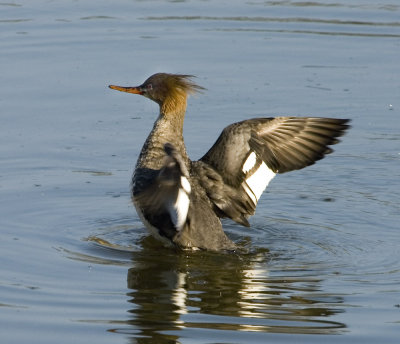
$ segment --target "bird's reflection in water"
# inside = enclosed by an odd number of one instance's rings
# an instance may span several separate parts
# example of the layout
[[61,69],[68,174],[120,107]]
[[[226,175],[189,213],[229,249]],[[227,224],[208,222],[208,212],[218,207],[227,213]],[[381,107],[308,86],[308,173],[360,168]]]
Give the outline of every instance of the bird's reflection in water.
[[344,331],[345,325],[339,322],[329,320],[330,316],[343,311],[341,305],[343,301],[340,296],[329,295],[321,290],[321,281],[318,271],[312,271],[304,267],[297,269],[268,271],[270,257],[268,252],[261,250],[251,253],[213,253],[201,251],[185,252],[162,248],[155,245],[151,238],[146,238],[142,251],[134,254],[133,261],[134,266],[128,270],[127,284],[132,291],[128,294],[131,307],[132,318],[129,322],[135,335],[132,339],[134,343],[179,343],[179,337],[186,331],[201,329],[228,331],[227,335],[234,336],[235,331],[248,331],[307,334],[337,334]]

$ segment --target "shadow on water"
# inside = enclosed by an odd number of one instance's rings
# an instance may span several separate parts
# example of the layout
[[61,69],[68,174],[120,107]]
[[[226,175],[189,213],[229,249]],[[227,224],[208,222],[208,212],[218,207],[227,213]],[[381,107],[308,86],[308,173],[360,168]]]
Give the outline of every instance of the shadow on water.
[[[131,291],[127,294],[131,319],[116,327],[109,329],[110,332],[125,334],[131,337],[133,343],[179,343],[179,338],[184,336],[183,331],[218,330],[231,337],[238,331],[245,332],[282,333],[293,334],[339,334],[345,332],[346,325],[329,318],[336,314],[344,312],[343,299],[340,295],[331,295],[322,291],[322,280],[319,273],[304,266],[298,269],[290,269],[286,272],[269,270],[271,255],[265,248],[259,248],[247,253],[213,253],[201,251],[185,252],[160,247],[151,237],[145,237],[140,240],[141,249],[131,252],[132,266],[127,273],[127,286]],[[102,240],[100,245],[113,250],[106,241]]]

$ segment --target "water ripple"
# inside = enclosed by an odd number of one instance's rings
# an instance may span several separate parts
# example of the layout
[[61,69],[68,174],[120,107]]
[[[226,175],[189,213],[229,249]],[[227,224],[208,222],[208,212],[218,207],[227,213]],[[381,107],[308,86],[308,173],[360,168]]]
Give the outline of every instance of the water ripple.
[[228,21],[251,22],[270,22],[293,23],[314,23],[323,24],[346,25],[375,26],[383,26],[396,27],[400,26],[400,22],[397,21],[393,22],[381,22],[371,21],[351,20],[329,19],[314,18],[298,17],[287,17],[283,18],[277,17],[251,17],[247,16],[225,17],[203,16],[151,16],[142,18],[140,19],[144,20],[156,20],[160,21],[177,20],[193,21],[197,20],[210,21]]
[[[135,228],[127,224],[128,219],[124,219],[116,223],[103,220],[97,234],[86,239],[91,244],[81,253],[66,252],[71,259],[86,260],[90,263],[123,265],[130,264],[127,276],[132,317],[129,321],[121,323],[121,327],[112,327],[108,331],[129,334],[140,328],[139,335],[155,339],[163,331],[181,330],[186,328],[225,331],[261,332],[315,334],[329,334],[340,333],[346,329],[346,325],[330,318],[345,311],[343,295],[328,293],[322,289],[328,274],[324,262],[310,263],[306,259],[293,261],[307,251],[311,245],[325,252],[326,248],[321,245],[304,240],[294,239],[295,234],[289,230],[283,236],[276,228],[265,232],[265,228],[256,228],[250,239],[256,241],[261,232],[270,239],[264,241],[262,246],[255,246],[244,253],[216,253],[200,251],[184,252],[162,247],[144,232],[143,227],[139,225]],[[235,238],[238,226],[227,224],[228,230]],[[286,243],[286,253],[280,245],[284,238]]]

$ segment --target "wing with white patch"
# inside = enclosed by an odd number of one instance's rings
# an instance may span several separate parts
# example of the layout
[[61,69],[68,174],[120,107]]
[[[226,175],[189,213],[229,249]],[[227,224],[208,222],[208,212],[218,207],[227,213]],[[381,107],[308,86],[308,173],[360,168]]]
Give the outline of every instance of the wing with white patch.
[[188,178],[189,177],[187,169],[182,158],[172,145],[166,144],[165,146],[166,156],[164,164],[152,180],[150,185],[141,192],[133,195],[133,199],[135,206],[139,208],[143,215],[146,221],[159,231],[159,235],[172,239],[176,233],[182,230],[186,222],[190,204],[190,199],[191,187]]
[[213,146],[200,160],[197,168],[200,172],[202,184],[210,199],[221,213],[221,217],[226,216],[246,225],[246,217],[253,214],[257,204],[263,192],[269,183],[276,174],[303,168],[314,163],[332,151],[328,146],[338,142],[337,137],[341,136],[348,127],[347,120],[327,118],[297,117],[278,117],[276,118],[257,118],[235,123],[225,128]]

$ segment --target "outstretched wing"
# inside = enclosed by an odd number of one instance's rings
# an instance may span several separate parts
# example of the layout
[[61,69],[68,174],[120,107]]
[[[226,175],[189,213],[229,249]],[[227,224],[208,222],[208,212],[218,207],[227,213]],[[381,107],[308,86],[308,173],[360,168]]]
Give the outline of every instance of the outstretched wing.
[[242,224],[248,225],[246,218],[254,213],[258,200],[272,178],[278,173],[283,173],[303,168],[313,164],[333,151],[329,146],[338,142],[337,137],[341,136],[348,127],[346,123],[350,120],[342,119],[303,117],[278,117],[276,118],[257,118],[235,123],[225,128],[211,149],[201,158],[196,167],[201,177],[202,184],[212,202],[221,213],[221,217],[229,217]]

